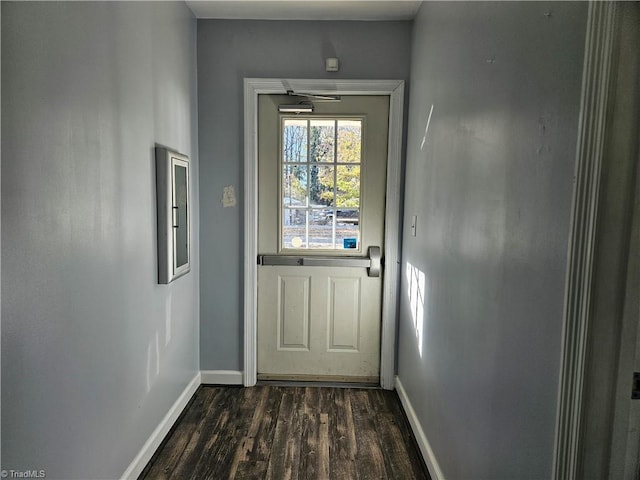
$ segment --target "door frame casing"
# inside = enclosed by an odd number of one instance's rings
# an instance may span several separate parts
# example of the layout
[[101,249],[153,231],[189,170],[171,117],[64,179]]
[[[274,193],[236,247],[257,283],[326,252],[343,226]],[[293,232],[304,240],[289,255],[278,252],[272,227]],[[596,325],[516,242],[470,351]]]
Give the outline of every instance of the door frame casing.
[[380,384],[383,389],[394,389],[395,372],[396,323],[398,306],[400,250],[400,224],[403,108],[404,104],[404,80],[356,80],[244,78],[244,300],[244,361],[243,382],[245,386],[254,386],[257,381],[257,319],[258,193],[258,151],[257,146],[258,124],[257,120],[258,106],[258,96],[262,94],[286,94],[288,90],[307,93],[338,95],[373,95],[390,96],[385,215],[384,249],[385,267],[383,279],[380,372]]
[[584,61],[578,132],[570,238],[568,247],[561,357],[556,422],[553,474],[553,480],[574,480],[581,477],[579,472],[582,443],[584,433],[583,422],[585,399],[586,364],[588,359],[588,341],[593,314],[594,263],[598,228],[599,198],[607,121],[608,103],[611,90],[610,82],[615,32],[616,2],[589,2],[584,57]]

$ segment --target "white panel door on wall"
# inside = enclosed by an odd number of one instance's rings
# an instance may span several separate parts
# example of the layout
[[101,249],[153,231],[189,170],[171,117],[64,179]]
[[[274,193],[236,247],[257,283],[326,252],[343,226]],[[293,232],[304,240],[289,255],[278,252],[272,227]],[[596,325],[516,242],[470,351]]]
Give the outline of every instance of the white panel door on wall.
[[258,106],[258,248],[262,263],[258,268],[258,379],[276,379],[378,382],[380,365],[380,343],[382,278],[361,265],[368,257],[371,247],[379,247],[383,251],[389,103],[389,96],[344,96],[337,102],[314,101],[314,113],[280,114],[277,106],[294,104],[302,99],[281,95],[260,95]]

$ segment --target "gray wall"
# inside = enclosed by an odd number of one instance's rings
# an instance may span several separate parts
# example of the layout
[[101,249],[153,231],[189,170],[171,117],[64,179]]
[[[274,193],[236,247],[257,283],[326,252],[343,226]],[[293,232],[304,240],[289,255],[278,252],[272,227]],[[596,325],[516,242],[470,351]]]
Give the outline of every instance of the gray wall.
[[[201,268],[201,304],[200,357],[202,370],[243,369],[243,208],[243,78],[248,77],[279,78],[331,78],[408,79],[409,72],[411,22],[327,22],[198,20],[198,84],[199,106],[201,238],[202,249]],[[221,202],[223,187],[234,185],[239,201],[235,208],[223,208]],[[332,75],[324,71],[324,57],[337,56],[340,60],[340,72]]]
[[[403,275],[399,341],[399,374],[446,479],[539,479],[551,477],[560,357],[565,277],[587,5],[583,3],[429,2],[422,5],[414,25],[407,160],[403,252]],[[418,215],[418,234],[412,238],[408,229],[411,215]],[[425,136],[428,115],[433,105],[433,115]],[[416,283],[406,280],[410,270]]]
[[[196,85],[196,21],[184,3],[54,2],[2,2],[2,469],[45,469],[49,478],[107,479],[119,477],[198,370],[199,274],[198,267]],[[191,156],[194,176],[193,271],[169,286],[157,285],[154,146],[155,142],[172,147]]]

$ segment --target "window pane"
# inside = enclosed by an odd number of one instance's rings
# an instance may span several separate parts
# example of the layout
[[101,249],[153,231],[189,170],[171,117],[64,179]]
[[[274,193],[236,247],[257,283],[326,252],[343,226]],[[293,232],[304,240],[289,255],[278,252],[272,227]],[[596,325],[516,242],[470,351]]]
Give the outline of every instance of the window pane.
[[355,225],[359,225],[359,209],[336,209],[336,226]]
[[310,120],[310,157],[313,162],[334,162],[334,145],[335,141],[334,137],[335,133],[335,120]]
[[335,204],[334,199],[334,166],[314,165],[310,167],[310,187],[309,191],[310,205],[313,206],[332,206]]
[[337,166],[337,172],[336,207],[351,207],[358,208],[360,205],[360,165],[343,165],[341,166]]
[[284,208],[282,221],[283,229],[282,233],[283,237],[283,248],[307,248],[306,227],[306,221],[307,211],[304,209],[292,209]]
[[307,120],[289,119],[285,119],[284,121],[282,145],[283,151],[283,158],[285,163],[296,162],[306,162],[308,157],[307,152]]
[[336,211],[336,249],[345,249],[345,244],[344,240],[347,239],[347,248],[354,243],[348,240],[355,240],[355,248],[358,248],[360,240],[359,235],[359,210],[355,209],[346,210],[338,209]]
[[288,165],[283,167],[282,189],[283,203],[284,206],[306,206],[307,202],[307,189],[308,185],[307,178],[307,166],[296,166]]
[[338,142],[337,161],[341,163],[361,163],[361,120],[338,120]]
[[333,209],[312,209],[309,213],[309,237],[308,248],[314,249],[333,249],[333,232],[332,215]]

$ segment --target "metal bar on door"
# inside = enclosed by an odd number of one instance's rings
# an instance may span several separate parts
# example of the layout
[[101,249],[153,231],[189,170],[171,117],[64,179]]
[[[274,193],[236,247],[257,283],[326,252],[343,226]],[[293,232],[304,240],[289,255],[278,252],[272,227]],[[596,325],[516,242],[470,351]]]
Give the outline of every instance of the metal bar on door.
[[258,264],[264,266],[303,266],[344,267],[367,268],[369,277],[379,277],[381,272],[381,254],[380,247],[369,247],[367,257],[313,256],[271,255],[258,255]]

